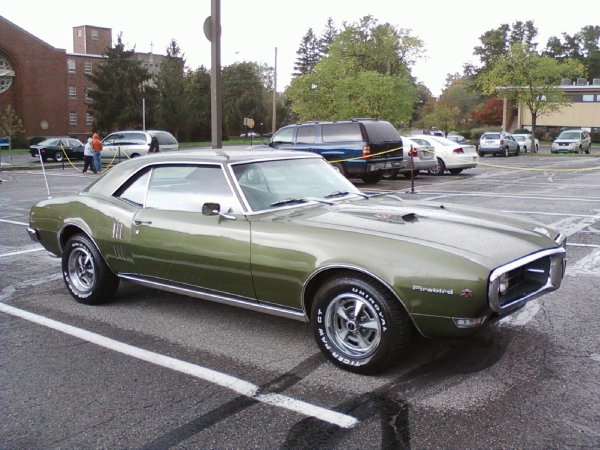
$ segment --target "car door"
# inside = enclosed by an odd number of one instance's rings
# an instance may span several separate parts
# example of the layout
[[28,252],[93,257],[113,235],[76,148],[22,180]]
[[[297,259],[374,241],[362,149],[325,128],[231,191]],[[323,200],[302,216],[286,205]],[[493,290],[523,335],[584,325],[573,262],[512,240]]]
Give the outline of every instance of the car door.
[[[254,300],[255,296],[250,269],[250,226],[242,212],[242,207],[234,194],[220,165],[164,165],[151,168],[137,178],[120,196],[124,199],[141,205],[133,219],[129,250],[132,256],[138,276],[165,284],[191,287],[214,292],[216,296],[222,293]],[[226,216],[202,214],[204,203],[219,204]]]

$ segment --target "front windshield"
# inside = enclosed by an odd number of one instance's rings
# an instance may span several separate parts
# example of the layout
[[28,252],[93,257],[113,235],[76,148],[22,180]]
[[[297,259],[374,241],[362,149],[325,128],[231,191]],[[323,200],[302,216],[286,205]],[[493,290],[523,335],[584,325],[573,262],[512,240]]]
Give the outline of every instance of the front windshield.
[[295,204],[321,200],[345,197],[349,195],[363,195],[354,185],[323,159],[311,158],[309,159],[291,159],[237,164],[232,167],[234,174],[247,201],[253,211],[259,211],[279,207],[285,204]]
[[558,139],[567,139],[576,140],[580,138],[580,134],[577,132],[563,132],[559,135]]

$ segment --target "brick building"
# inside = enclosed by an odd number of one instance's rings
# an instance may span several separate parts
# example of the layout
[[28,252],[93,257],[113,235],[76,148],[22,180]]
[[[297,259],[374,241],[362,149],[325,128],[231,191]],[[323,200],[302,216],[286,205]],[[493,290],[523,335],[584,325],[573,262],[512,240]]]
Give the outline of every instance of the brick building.
[[[112,46],[112,29],[86,25],[73,27],[73,53],[69,53],[64,49],[55,48],[0,16],[0,115],[10,104],[22,120],[26,137],[42,136],[46,137],[63,136],[71,136],[83,139],[91,134],[93,125],[93,116],[88,112],[86,104],[89,100],[86,92],[94,87],[85,75],[91,74],[102,60],[105,48]],[[136,57],[154,75],[158,73],[163,56],[151,53],[136,53]]]

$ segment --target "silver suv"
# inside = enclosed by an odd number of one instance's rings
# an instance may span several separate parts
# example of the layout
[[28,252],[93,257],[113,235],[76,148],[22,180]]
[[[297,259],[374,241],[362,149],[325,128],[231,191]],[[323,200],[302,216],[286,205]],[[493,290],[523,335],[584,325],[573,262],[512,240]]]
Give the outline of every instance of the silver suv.
[[511,154],[518,156],[520,152],[520,144],[515,140],[511,134],[504,132],[486,132],[481,136],[479,141],[478,152],[481,157],[485,156],[487,154],[500,155],[507,157]]
[[551,153],[577,153],[581,154],[583,153],[590,154],[591,140],[589,133],[587,131],[578,129],[573,129],[562,131],[552,144],[551,149]]
[[166,131],[152,130],[129,130],[127,131],[117,131],[105,137],[102,141],[103,148],[101,154],[102,159],[125,158],[132,158],[148,154],[152,137],[156,136],[159,143],[159,151],[163,152],[168,151],[175,151],[179,150],[179,144],[175,137],[170,133]]

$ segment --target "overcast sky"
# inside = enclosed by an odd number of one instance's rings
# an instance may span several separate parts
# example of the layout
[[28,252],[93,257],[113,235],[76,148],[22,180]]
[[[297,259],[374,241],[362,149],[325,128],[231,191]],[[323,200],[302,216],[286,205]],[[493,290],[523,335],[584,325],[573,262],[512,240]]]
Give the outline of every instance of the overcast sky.
[[[413,74],[437,96],[441,91],[448,73],[461,73],[465,62],[479,63],[472,55],[473,48],[480,44],[479,37],[485,32],[506,23],[533,20],[539,32],[538,41],[542,49],[550,36],[561,36],[564,31],[571,35],[587,25],[598,25],[600,21],[600,0],[580,0],[574,3],[506,0],[496,2],[463,0],[424,0],[409,2],[386,0],[357,1],[353,0],[306,0],[293,2],[286,0],[221,0],[222,40],[222,66],[239,61],[254,61],[274,64],[277,46],[277,91],[282,91],[290,82],[297,51],[302,38],[311,27],[317,36],[322,33],[328,18],[332,18],[337,29],[345,22],[353,23],[370,14],[380,22],[412,30],[411,34],[424,40],[427,57],[413,68]],[[107,0],[88,2],[25,0],[3,2],[0,15],[53,46],[73,52],[72,27],[84,25],[112,28],[114,41],[121,31],[125,45],[142,52],[164,53],[172,38],[177,40],[189,67],[210,66],[210,45],[203,33],[203,22],[210,13],[210,0],[197,1],[171,0],[160,2],[138,2]]]

